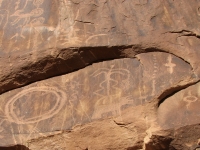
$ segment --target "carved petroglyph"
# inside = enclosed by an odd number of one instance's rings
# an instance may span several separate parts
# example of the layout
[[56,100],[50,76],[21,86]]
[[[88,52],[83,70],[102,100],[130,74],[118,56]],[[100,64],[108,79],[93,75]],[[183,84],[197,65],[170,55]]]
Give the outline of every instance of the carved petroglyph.
[[191,92],[192,91],[189,91],[187,96],[183,98],[183,102],[184,100],[187,104],[186,105],[187,109],[189,109],[190,104],[198,100],[198,98],[197,97],[192,95]]
[[168,59],[168,63],[165,64],[165,66],[166,66],[169,73],[172,74],[174,70],[174,67],[176,67],[176,64],[172,63],[172,57],[173,56],[169,55],[167,61]]
[[0,33],[0,49],[2,46],[2,42],[5,30],[4,32],[4,30],[6,26],[6,25],[8,22],[8,11],[6,10],[0,10],[0,28],[2,31]]
[[59,11],[59,23],[55,31],[56,37],[57,37],[57,41],[62,45],[77,44],[81,43],[80,36],[78,36],[77,32],[81,30],[77,28],[75,28],[76,23],[76,19],[79,15],[79,10],[77,11],[75,15],[74,14],[71,8],[72,8],[72,5],[70,0],[61,0],[60,3],[61,3]]
[[75,112],[76,108],[75,105],[79,100],[79,95],[80,97],[78,90],[79,92],[81,84],[79,82],[75,81],[69,81],[69,79],[66,83],[66,90],[69,102],[69,108],[71,113],[72,121],[73,119],[73,124],[74,124],[76,120],[75,119]]
[[138,69],[138,73],[139,79],[138,77],[139,83],[139,88],[138,86],[139,91],[139,95],[140,103],[143,104],[143,100],[146,100],[147,96],[146,94],[145,96],[145,88],[143,80],[143,66],[144,65],[140,64]]
[[92,119],[99,119],[103,117],[101,116],[105,113],[107,113],[111,112],[113,116],[120,115],[121,117],[121,106],[128,104],[133,104],[133,100],[131,99],[127,96],[127,97],[120,98],[120,101],[116,103],[114,103],[107,105],[101,105],[97,106],[95,110],[94,111],[93,116],[92,114]]
[[61,41],[61,45],[72,44],[73,44],[81,43],[81,41],[79,37],[78,37],[76,33],[78,33],[76,32],[80,30],[78,29],[74,29],[68,30],[64,29],[60,29],[59,33],[60,32],[58,40],[60,43]]
[[[119,93],[112,94],[111,90],[112,91],[115,91],[113,92],[120,90],[117,86],[119,83],[119,81],[115,79],[114,79],[112,75],[117,74],[115,75],[120,75],[126,78],[123,80],[125,80],[130,77],[129,76],[130,74],[128,70],[126,69],[118,68],[120,69],[114,69],[114,65],[111,65],[111,68],[101,68],[94,72],[92,75],[94,77],[100,76],[102,73],[104,76],[104,80],[99,84],[100,89],[96,90],[94,93],[95,95],[100,96],[100,100],[99,98],[96,104],[98,105],[100,103],[105,104],[105,101],[108,100],[112,103],[114,97],[119,97]],[[103,95],[102,92],[102,91],[105,91]]]
[[[5,120],[6,119],[4,119],[0,121],[0,132],[1,134],[4,130],[4,127],[3,129],[2,125]],[[5,136],[1,136],[0,134],[0,139],[4,137]]]
[[38,17],[44,13],[44,10],[41,8],[37,8],[28,13],[23,13],[22,10],[17,10],[13,15],[12,13],[11,17],[18,17],[10,24],[14,25],[18,23],[19,21],[23,20],[23,23],[19,26],[21,27],[26,25],[30,22],[30,18],[33,17]]
[[[112,115],[121,115],[121,106],[132,103],[134,101],[131,101],[128,97],[124,97],[120,98],[121,96],[121,94],[119,84],[119,80],[116,80],[114,75],[122,77],[120,81],[124,83],[124,84],[128,84],[128,82],[130,78],[130,74],[129,70],[121,68],[114,69],[114,65],[111,65],[111,68],[101,68],[96,71],[91,75],[96,78],[103,75],[103,78],[99,85],[100,88],[93,93],[97,96],[100,97],[97,101],[95,105],[96,106],[94,112],[92,116],[92,119],[95,119],[102,118],[102,114],[107,113],[112,113]],[[116,99],[119,99],[117,103],[116,100]]]
[[[79,119],[82,121],[84,117],[89,119],[90,121],[90,118],[86,111],[88,107],[87,104],[87,102],[83,101],[81,101],[81,99],[83,96],[83,95],[80,91],[82,88],[83,84],[81,84],[77,81],[69,81],[69,79],[66,83],[66,89],[69,105],[70,113],[72,114],[70,114],[73,121],[73,125],[75,124],[77,120],[76,117],[77,113],[81,118]],[[65,121],[64,119],[63,121]]]
[[34,19],[30,22],[31,27],[35,30],[34,31],[33,46],[33,49],[37,49],[38,47],[37,48],[38,44],[38,40],[39,38],[41,42],[42,41],[44,40],[42,36],[41,30],[37,28],[38,25],[42,25],[44,23],[45,19],[42,17]]
[[[63,106],[65,101],[65,93],[58,89],[54,87],[47,87],[43,86],[45,87],[33,87],[22,91],[15,95],[13,98],[8,101],[5,107],[5,114],[8,119],[10,122],[14,122],[18,124],[27,124],[39,122],[39,121],[44,120],[50,118],[58,113]],[[19,116],[18,112],[15,112],[15,102],[19,100],[22,96],[30,94],[32,92],[36,92],[34,91],[39,91],[46,92],[50,93],[56,96],[56,102],[54,106],[49,110],[45,113],[37,116],[31,116],[30,118],[26,118],[25,120],[25,116]]]
[[[89,37],[85,40],[86,44],[90,44],[88,43],[92,40],[94,40],[94,38],[102,37],[103,35],[103,38],[107,38],[108,39],[107,35],[108,36],[107,34],[96,34],[98,35],[93,35]],[[107,43],[108,45],[109,43],[109,39]]]
[[[25,3],[23,8],[22,9],[18,9],[19,6],[18,6],[20,2],[18,2],[17,0],[15,9],[16,11],[9,17],[13,18],[13,22],[12,20],[11,25],[17,27],[15,28],[19,28],[19,32],[15,33],[10,39],[15,39],[15,43],[17,41],[18,37],[25,39],[26,38],[23,34],[24,28],[29,26],[33,27],[34,26],[36,22],[41,24],[44,23],[44,18],[39,16],[43,15],[41,14],[44,14],[44,9],[40,8],[40,5],[43,4],[44,1],[42,0],[34,0],[33,3],[33,4],[36,8],[31,10],[30,12],[25,12],[25,8],[27,7],[28,2],[30,2],[33,0],[27,0]],[[42,18],[42,20],[40,19]],[[35,31],[34,32],[35,34]]]
[[45,0],[34,0],[33,2],[33,6],[34,4],[37,8],[41,7],[39,6],[42,5],[44,1]]
[[158,71],[158,66],[157,59],[154,53],[153,56],[153,71],[152,84],[152,91],[151,95],[154,96],[156,91],[156,75]]
[[19,8],[20,0],[16,0],[15,5],[15,10],[17,10]]
[[[36,82],[18,89],[2,94],[0,113],[0,134],[10,137],[17,143],[29,140],[38,136],[43,136],[56,131],[71,130],[74,126],[79,125],[86,124],[97,119],[113,117],[116,117],[123,120],[126,112],[133,107],[138,107],[152,100],[158,92],[157,86],[159,86],[163,83],[160,77],[165,78],[167,83],[169,80],[169,75],[166,68],[165,65],[168,54],[159,54],[153,53],[154,55],[152,60],[152,53],[137,56],[140,60],[134,58],[132,59],[123,59],[108,61],[101,63],[94,64],[78,71],[68,74]],[[27,26],[31,28],[33,32],[37,32],[37,25],[44,21],[44,18],[40,17],[38,18],[34,18]],[[172,81],[176,83],[183,79],[177,78],[176,75],[189,73],[175,68],[173,74],[170,74],[171,79],[175,76],[176,78]],[[182,101],[182,105],[191,104],[190,110],[194,107],[185,97],[186,101]],[[181,67],[180,62],[178,62],[176,68]],[[154,87],[153,92],[155,92],[152,97],[152,87]],[[13,135],[8,134],[13,133],[15,137],[12,137]],[[165,88],[170,87],[166,84]],[[164,89],[161,86],[160,89]]]
[[4,0],[0,0],[0,8],[2,4]]

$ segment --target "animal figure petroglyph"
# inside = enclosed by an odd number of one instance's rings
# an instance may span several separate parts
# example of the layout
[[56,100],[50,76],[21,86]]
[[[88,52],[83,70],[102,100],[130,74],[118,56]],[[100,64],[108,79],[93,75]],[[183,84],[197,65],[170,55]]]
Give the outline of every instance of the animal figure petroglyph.
[[37,8],[28,13],[23,13],[23,10],[17,10],[13,15],[12,13],[11,17],[16,17],[18,18],[14,20],[11,24],[13,25],[17,24],[20,20],[24,19],[23,24],[20,26],[23,26],[29,23],[30,21],[30,17],[38,17],[43,14],[44,10],[41,8]]
[[[23,20],[17,28],[20,28],[21,32],[20,30],[20,33],[17,33],[10,38],[11,39],[18,37],[24,38],[25,40],[25,36],[22,34],[24,27],[25,27],[29,25],[29,26],[32,25],[30,26],[36,25],[33,23],[38,23],[36,24],[40,23],[41,24],[45,21],[40,19],[44,17],[36,18],[31,21],[30,20],[31,17],[38,17],[43,14],[44,10],[43,12],[43,9],[39,8],[37,8],[33,10],[29,13],[27,13],[23,14],[22,11],[24,10],[18,10],[12,15],[10,16],[13,17],[11,16],[16,17],[18,18],[16,19],[10,24],[15,25],[18,23],[22,20]],[[16,43],[17,38],[15,41]]]
[[119,115],[121,116],[121,107],[124,105],[129,104],[133,104],[133,100],[129,97],[123,97],[119,102],[106,105],[102,105],[96,106],[96,107],[92,116],[92,119],[98,119],[102,118],[102,114],[112,112],[113,117],[114,116]]

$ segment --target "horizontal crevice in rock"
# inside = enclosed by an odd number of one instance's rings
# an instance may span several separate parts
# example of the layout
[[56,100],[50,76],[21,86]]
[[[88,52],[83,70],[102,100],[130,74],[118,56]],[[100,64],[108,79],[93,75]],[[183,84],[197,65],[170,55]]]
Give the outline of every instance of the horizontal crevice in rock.
[[184,29],[180,31],[170,31],[167,33],[174,33],[181,34],[181,36],[193,36],[199,38],[200,38],[200,35],[199,35],[194,32],[189,30],[184,30]]
[[172,96],[178,92],[187,88],[190,86],[194,85],[199,82],[199,80],[197,81],[190,82],[184,85],[180,85],[173,87],[171,87],[171,88],[164,91],[158,98],[159,99],[158,103],[158,107],[168,98]]
[[29,148],[23,145],[16,145],[14,146],[4,147],[0,147],[0,150],[29,150]]
[[[138,54],[148,52],[163,52],[163,50],[152,47],[145,48],[140,45],[131,45],[125,46],[116,46],[110,47],[106,46],[98,47],[84,47],[76,48],[78,47],[71,48],[55,49],[51,49],[51,54],[45,52],[46,50],[41,50],[39,56],[33,60],[35,53],[33,52],[27,53],[21,56],[17,53],[12,55],[13,56],[8,56],[11,64],[16,64],[9,68],[2,68],[4,73],[1,77],[0,86],[0,94],[1,94],[10,90],[21,87],[34,82],[46,79],[52,77],[61,75],[72,72],[85,67],[92,64],[92,63],[115,59],[124,58],[134,58]],[[18,61],[20,63],[15,63]]]

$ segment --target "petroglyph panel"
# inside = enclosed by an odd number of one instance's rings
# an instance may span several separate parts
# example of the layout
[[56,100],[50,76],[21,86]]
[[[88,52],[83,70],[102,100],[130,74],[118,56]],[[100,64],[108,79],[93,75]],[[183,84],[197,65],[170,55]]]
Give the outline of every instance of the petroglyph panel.
[[0,3],[0,50],[3,52],[8,53],[11,51],[36,50],[40,47],[41,48],[47,47],[49,42],[47,39],[53,35],[53,31],[56,27],[58,22],[57,15],[58,17],[56,10],[58,6],[58,1],[54,0],[11,0],[7,1],[5,0],[1,0]]
[[[49,135],[54,132],[70,129],[74,126],[91,122],[96,120],[114,117],[119,117],[123,120],[122,113],[128,108],[144,104],[148,102],[158,95],[164,90],[181,81],[191,76],[190,71],[191,69],[189,65],[175,56],[164,53],[149,53],[137,55],[137,58],[129,59],[121,59],[97,63],[75,72],[61,76],[52,78],[34,83],[24,87],[5,93],[1,95],[0,116],[0,127],[1,136],[0,145],[6,145],[16,143],[22,143],[30,139],[41,136]],[[188,101],[193,93],[192,91],[184,100],[189,109],[191,104],[196,103],[197,99],[194,97],[192,101]]]
[[159,123],[162,127],[167,129],[170,128],[178,127],[182,126],[195,124],[199,123],[200,117],[200,108],[199,110],[200,102],[200,83],[195,84],[181,91],[166,99],[160,106],[158,110],[158,119]]
[[[120,45],[135,44],[135,38],[141,38],[148,35],[153,28],[157,29],[155,22],[151,24],[152,18],[156,12],[158,3],[161,2],[131,1],[125,1],[117,3],[114,1],[106,1],[102,0],[98,1],[84,0],[85,1],[63,0],[8,0],[10,1],[0,0],[0,51],[6,53],[17,51],[39,51],[44,49],[55,48],[71,47],[98,46],[118,45],[120,42]],[[144,10],[148,11],[144,14],[140,7],[136,7],[140,5],[144,6]],[[162,21],[162,26],[166,24],[166,23]],[[149,13],[148,7],[152,12]],[[136,12],[138,13],[133,13],[132,11]],[[163,20],[162,16],[160,20]]]

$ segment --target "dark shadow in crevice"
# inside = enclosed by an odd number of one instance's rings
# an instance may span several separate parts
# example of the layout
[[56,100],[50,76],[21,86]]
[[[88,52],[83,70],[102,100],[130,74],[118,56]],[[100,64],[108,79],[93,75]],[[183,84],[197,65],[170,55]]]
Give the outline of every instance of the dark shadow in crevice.
[[[23,66],[22,65],[12,69],[13,71],[9,72],[9,74],[5,74],[4,78],[2,78],[0,82],[2,83],[0,86],[0,95],[6,92],[14,89],[19,88],[32,83],[53,77],[58,76],[76,71],[90,65],[94,63],[111,60],[115,59],[126,58],[134,58],[138,54],[150,52],[164,52],[166,51],[156,48],[152,47],[144,48],[139,45],[126,45],[122,46],[115,46],[109,47],[105,46],[97,47],[78,47],[55,50],[55,54],[51,55],[44,50],[39,51],[40,55],[38,57],[36,61],[30,61],[33,54],[29,53],[19,57],[24,61]],[[15,60],[14,58],[18,56],[12,56],[11,60]]]
[[197,81],[195,82],[186,84],[186,85],[174,87],[169,89],[165,90],[165,92],[164,92],[158,97],[159,101],[158,103],[158,107],[168,98],[172,96],[178,92],[187,88],[190,86],[197,84],[199,81]]
[[23,145],[14,145],[16,146],[4,147],[0,147],[0,150],[31,150],[29,148]]

